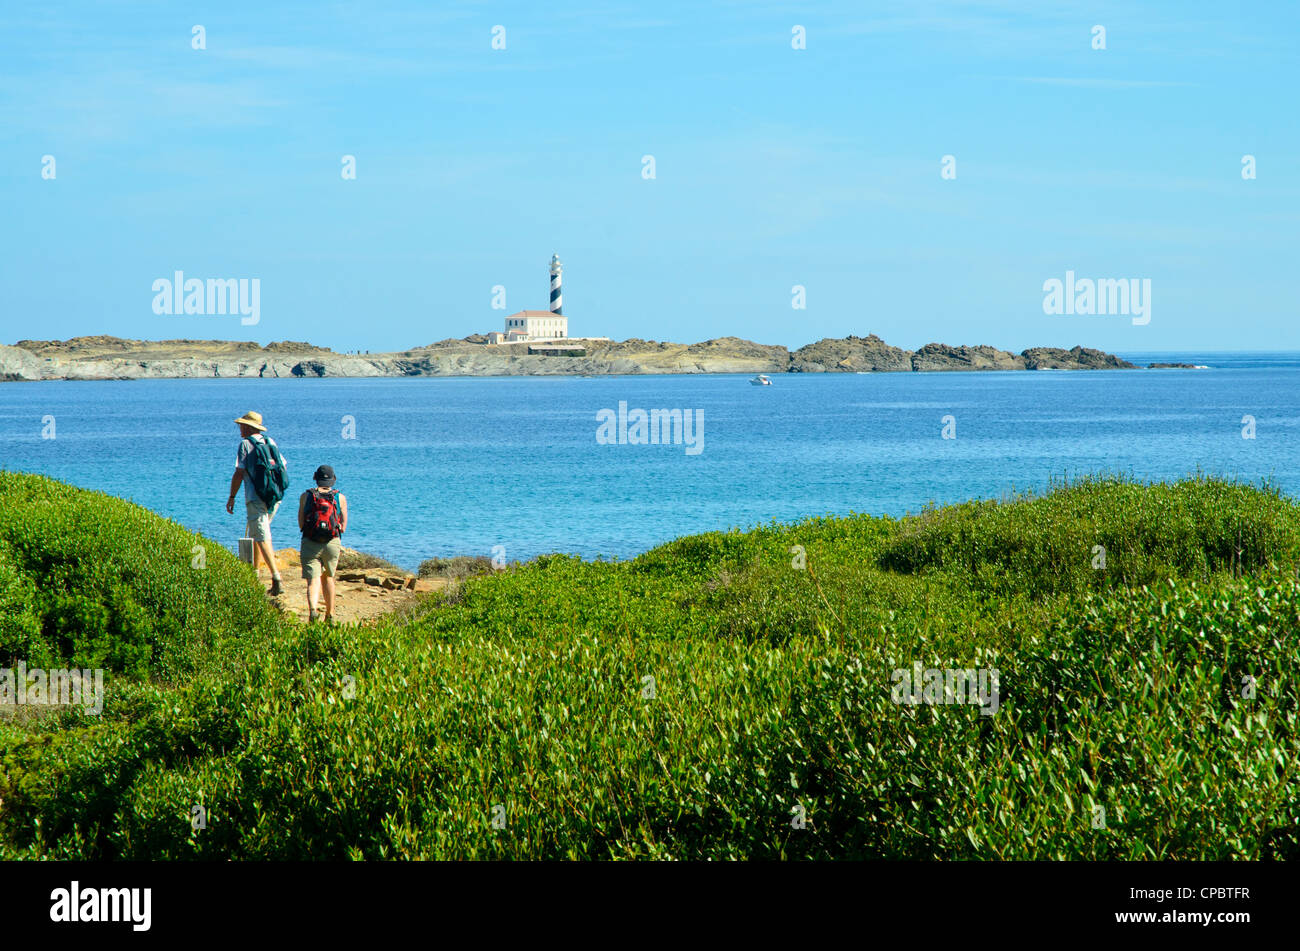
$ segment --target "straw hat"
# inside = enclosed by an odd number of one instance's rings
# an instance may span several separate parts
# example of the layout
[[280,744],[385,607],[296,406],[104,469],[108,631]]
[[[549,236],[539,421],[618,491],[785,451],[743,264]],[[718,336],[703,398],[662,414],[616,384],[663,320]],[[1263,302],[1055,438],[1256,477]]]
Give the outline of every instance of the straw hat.
[[260,413],[253,411],[249,411],[242,417],[235,419],[234,422],[239,425],[246,425],[259,431],[265,432],[266,428],[262,423],[262,417]]

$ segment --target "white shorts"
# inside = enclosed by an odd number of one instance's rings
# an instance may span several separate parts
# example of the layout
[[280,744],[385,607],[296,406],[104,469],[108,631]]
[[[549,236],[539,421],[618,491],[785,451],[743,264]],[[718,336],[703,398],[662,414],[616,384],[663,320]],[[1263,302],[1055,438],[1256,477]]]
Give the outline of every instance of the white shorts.
[[278,502],[269,510],[263,501],[259,498],[253,497],[246,500],[246,536],[256,541],[268,541],[270,537],[270,522],[278,510],[280,503]]

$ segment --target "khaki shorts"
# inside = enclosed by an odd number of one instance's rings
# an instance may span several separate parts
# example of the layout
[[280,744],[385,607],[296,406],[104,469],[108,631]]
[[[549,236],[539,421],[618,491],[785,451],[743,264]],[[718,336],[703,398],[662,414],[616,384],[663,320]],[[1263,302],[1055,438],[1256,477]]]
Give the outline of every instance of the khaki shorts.
[[279,509],[279,501],[269,510],[263,501],[258,497],[246,499],[246,536],[256,541],[268,541],[270,537],[270,522]]
[[341,551],[341,539],[336,537],[325,543],[317,542],[304,536],[301,543],[300,554],[302,577],[310,582],[320,576],[323,568],[323,574],[331,578],[335,576]]

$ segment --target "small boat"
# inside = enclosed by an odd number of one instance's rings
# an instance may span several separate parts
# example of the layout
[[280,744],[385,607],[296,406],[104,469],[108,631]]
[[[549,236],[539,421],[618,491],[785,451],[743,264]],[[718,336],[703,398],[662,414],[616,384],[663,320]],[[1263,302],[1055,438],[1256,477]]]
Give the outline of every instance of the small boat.
[[760,374],[753,378],[749,381],[751,385],[762,386],[768,386],[772,385],[770,380],[765,374]]

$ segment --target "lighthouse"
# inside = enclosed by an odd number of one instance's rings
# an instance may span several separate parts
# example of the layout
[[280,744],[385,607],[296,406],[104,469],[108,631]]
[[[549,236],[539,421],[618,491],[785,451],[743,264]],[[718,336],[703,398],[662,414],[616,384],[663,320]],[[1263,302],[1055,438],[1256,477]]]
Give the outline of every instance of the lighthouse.
[[561,293],[562,263],[557,254],[553,253],[550,263],[550,312],[558,316],[562,315],[562,297]]
[[550,263],[550,299],[549,310],[524,310],[506,317],[503,337],[504,342],[543,341],[569,337],[567,318],[562,315],[561,279],[563,266],[557,254],[553,254]]

